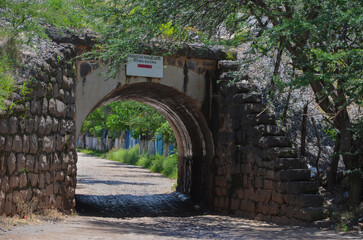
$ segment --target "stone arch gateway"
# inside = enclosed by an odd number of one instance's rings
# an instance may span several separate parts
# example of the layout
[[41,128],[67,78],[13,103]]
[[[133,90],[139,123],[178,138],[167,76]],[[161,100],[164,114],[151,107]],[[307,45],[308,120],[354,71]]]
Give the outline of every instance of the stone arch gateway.
[[164,78],[131,77],[126,75],[125,66],[121,67],[116,77],[107,79],[103,76],[108,67],[85,73],[84,68],[91,69],[92,64],[84,61],[79,62],[75,94],[76,98],[76,133],[78,137],[81,126],[88,114],[98,107],[106,103],[121,100],[135,100],[151,106],[160,112],[171,124],[177,140],[179,157],[178,191],[191,195],[193,199],[198,200],[211,198],[212,188],[211,171],[212,159],[214,155],[214,146],[211,132],[206,119],[202,111],[207,112],[211,104],[211,90],[210,83],[216,74],[217,66],[217,60],[177,57],[164,57]]

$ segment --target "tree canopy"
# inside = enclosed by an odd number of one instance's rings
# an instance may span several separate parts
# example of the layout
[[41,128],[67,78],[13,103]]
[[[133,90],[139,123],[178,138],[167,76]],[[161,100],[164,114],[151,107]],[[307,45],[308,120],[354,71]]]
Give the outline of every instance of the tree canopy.
[[158,135],[163,135],[163,140],[170,144],[175,143],[175,137],[169,124],[163,116],[154,109],[138,102],[130,101],[120,101],[118,102],[111,103],[92,112],[84,122],[81,131],[83,133],[88,133],[94,136],[102,137],[105,131],[107,131],[108,135],[114,138],[120,137],[120,132],[127,130],[131,132],[134,138],[138,138],[148,140],[152,138],[158,138]]
[[272,90],[280,79],[279,71],[282,54],[288,57],[293,70],[288,78],[290,86],[297,88],[303,86],[310,86],[315,94],[316,101],[322,110],[329,118],[333,126],[338,130],[341,141],[341,151],[347,169],[363,167],[362,155],[360,142],[355,140],[363,137],[353,127],[363,119],[352,119],[349,109],[350,105],[363,106],[363,5],[362,1],[334,0],[325,1],[315,0],[245,0],[241,1],[233,0],[205,0],[201,1],[187,0],[129,0],[119,1],[115,0],[107,2],[98,16],[106,24],[100,29],[103,34],[103,51],[100,56],[110,58],[116,65],[124,55],[156,41],[162,42],[197,42],[207,44],[216,44],[233,47],[247,42],[251,44],[249,56],[267,55],[275,58],[274,76],[271,80]]
[[338,132],[341,144],[340,151],[347,169],[363,168],[363,155],[361,147],[362,131],[362,117],[355,120],[350,112],[352,106],[363,106],[363,28],[363,2],[358,0],[200,0],[88,0],[76,0],[72,1],[60,0],[30,1],[23,0],[17,1],[0,1],[1,14],[9,20],[1,29],[3,33],[7,30],[8,37],[14,35],[13,40],[22,41],[28,38],[20,38],[21,34],[29,35],[42,32],[44,24],[52,24],[74,28],[81,27],[89,27],[98,32],[101,38],[92,56],[110,63],[115,73],[119,64],[123,63],[129,53],[144,51],[156,44],[167,46],[171,51],[183,42],[196,42],[208,45],[212,44],[234,47],[244,43],[249,43],[251,47],[247,56],[254,58],[263,55],[274,58],[274,74],[270,84],[273,92],[281,80],[280,73],[281,57],[287,56],[292,70],[287,83],[292,87],[310,86],[315,94],[316,102]]

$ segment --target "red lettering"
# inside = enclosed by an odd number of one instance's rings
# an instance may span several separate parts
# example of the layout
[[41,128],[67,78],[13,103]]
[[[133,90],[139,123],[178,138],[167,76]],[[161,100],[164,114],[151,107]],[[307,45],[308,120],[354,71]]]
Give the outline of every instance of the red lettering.
[[152,65],[140,64],[136,65],[140,68],[145,68],[152,69]]

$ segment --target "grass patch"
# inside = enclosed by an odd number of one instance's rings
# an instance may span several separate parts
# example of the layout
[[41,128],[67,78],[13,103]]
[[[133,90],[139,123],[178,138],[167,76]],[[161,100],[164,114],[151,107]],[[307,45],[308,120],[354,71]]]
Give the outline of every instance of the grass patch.
[[77,152],[80,152],[88,155],[95,156],[102,158],[106,158],[107,152],[105,151],[94,150],[88,149],[83,149],[77,148]]
[[[32,208],[26,208],[28,209],[24,209],[18,214],[10,217],[0,216],[0,228],[6,229],[10,231],[13,227],[17,226],[26,225],[32,225],[41,224],[45,222],[59,222],[65,220],[67,216],[61,212],[55,209],[46,209],[35,212],[33,212]],[[27,203],[23,203],[23,207],[31,205]]]
[[103,158],[110,160],[116,161],[127,164],[140,166],[149,169],[154,172],[160,173],[165,176],[172,179],[176,179],[178,171],[178,154],[173,154],[165,158],[161,155],[157,154],[158,155],[153,155],[148,153],[142,154],[144,155],[139,156],[139,145],[135,145],[135,147],[128,149],[115,149],[108,152],[102,152],[95,150],[81,149],[77,149],[78,152],[81,152],[86,154]]
[[139,146],[138,144],[133,147],[134,148],[129,149],[125,149],[113,150],[109,151],[106,155],[106,159],[107,159],[124,163],[132,165],[136,165],[139,159]]
[[149,169],[154,172],[160,173],[165,176],[169,178],[173,179],[177,178],[178,168],[178,159],[177,154],[170,155],[169,157],[165,158],[161,155],[157,155],[146,154],[142,155],[137,163],[138,166],[141,166]]

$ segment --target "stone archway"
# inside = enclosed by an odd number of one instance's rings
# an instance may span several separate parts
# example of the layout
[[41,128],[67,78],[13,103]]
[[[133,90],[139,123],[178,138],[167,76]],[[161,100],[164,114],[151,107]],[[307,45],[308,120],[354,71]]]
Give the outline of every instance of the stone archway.
[[97,64],[87,61],[81,61],[77,63],[78,68],[76,90],[75,94],[76,102],[76,136],[78,137],[83,122],[90,113],[97,108],[107,103],[119,100],[135,100],[150,106],[159,111],[171,124],[177,140],[179,157],[178,166],[178,191],[190,195],[195,201],[202,201],[210,205],[213,200],[212,159],[214,155],[214,149],[213,138],[208,123],[210,119],[212,84],[217,73],[217,59],[203,59],[188,57],[169,56],[164,58],[164,78],[155,78],[127,76],[125,66],[121,66],[117,75],[113,78],[104,78],[107,67],[99,68]]
[[137,83],[121,87],[116,89],[103,98],[92,110],[99,107],[104,104],[120,100],[132,100],[141,102],[154,108],[162,114],[168,120],[172,127],[177,140],[178,148],[178,185],[177,190],[192,196],[193,200],[208,200],[208,197],[211,193],[211,181],[207,181],[211,173],[209,171],[214,153],[214,147],[211,133],[205,120],[202,114],[197,108],[191,98],[173,88],[161,84],[145,82],[147,83]]

